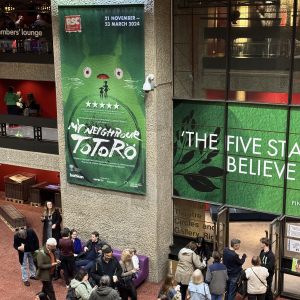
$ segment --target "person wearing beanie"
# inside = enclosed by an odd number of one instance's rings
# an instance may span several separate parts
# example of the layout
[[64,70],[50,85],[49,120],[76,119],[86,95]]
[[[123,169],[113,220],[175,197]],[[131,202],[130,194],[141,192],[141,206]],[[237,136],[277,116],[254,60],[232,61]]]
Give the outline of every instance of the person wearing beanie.
[[111,255],[113,254],[112,248],[108,245],[104,245],[102,248],[102,255],[96,259],[91,269],[91,277],[94,281],[96,285],[98,285],[102,276],[107,275],[110,277],[110,286],[115,289],[115,284],[118,279],[120,278],[123,271],[121,266],[118,260],[115,256]]

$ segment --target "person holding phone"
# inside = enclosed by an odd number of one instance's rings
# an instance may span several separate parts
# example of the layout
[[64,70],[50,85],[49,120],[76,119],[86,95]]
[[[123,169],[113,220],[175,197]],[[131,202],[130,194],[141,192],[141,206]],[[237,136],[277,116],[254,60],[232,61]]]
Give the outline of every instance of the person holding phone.
[[56,300],[55,294],[52,283],[52,280],[54,276],[56,265],[62,263],[56,258],[54,253],[56,249],[57,243],[54,238],[49,238],[46,243],[38,253],[37,256],[37,271],[35,277],[35,279],[43,281],[42,282],[43,287],[42,290],[49,298],[49,300]]

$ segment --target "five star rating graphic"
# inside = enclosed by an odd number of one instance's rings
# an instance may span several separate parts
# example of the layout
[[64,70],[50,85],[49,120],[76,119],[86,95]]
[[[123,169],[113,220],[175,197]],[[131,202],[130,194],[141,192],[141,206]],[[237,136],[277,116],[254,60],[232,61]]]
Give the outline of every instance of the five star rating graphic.
[[105,105],[107,109],[112,109],[112,105],[113,106],[115,110],[119,108],[119,105],[117,103],[113,105],[114,104],[107,103],[109,104],[104,104],[103,102],[101,103],[96,103],[98,102],[91,103],[89,102],[90,101],[86,102],[86,107],[91,107],[92,104],[94,108],[97,108],[99,104],[99,107],[100,109],[103,108],[105,109]]

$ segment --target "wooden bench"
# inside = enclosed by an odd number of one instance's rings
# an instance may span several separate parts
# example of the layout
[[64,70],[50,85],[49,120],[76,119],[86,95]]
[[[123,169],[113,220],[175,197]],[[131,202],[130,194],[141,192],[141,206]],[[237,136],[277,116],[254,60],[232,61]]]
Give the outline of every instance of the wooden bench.
[[12,205],[11,204],[9,205],[0,206],[0,217],[12,231],[18,231],[21,229],[26,229],[26,217],[18,210]]

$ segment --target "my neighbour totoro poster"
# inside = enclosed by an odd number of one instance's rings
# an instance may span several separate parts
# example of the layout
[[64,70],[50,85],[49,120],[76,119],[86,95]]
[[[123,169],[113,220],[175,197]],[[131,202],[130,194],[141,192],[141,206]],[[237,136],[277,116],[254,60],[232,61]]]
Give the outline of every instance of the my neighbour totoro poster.
[[144,5],[129,5],[127,6],[87,6],[59,7],[60,42],[65,134],[66,147],[67,181],[71,183],[140,194],[146,194],[145,165],[145,112],[144,93],[142,88],[145,78],[144,23]]

